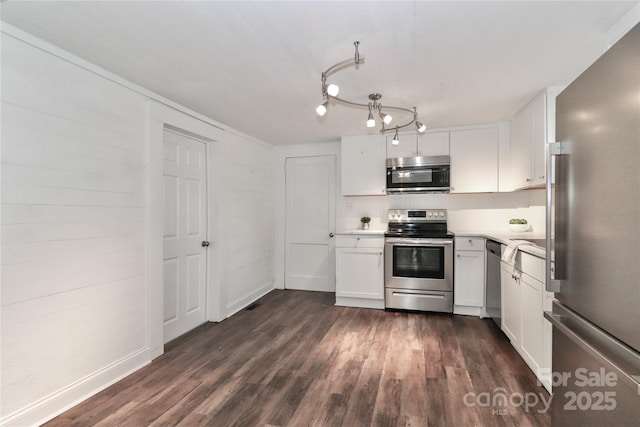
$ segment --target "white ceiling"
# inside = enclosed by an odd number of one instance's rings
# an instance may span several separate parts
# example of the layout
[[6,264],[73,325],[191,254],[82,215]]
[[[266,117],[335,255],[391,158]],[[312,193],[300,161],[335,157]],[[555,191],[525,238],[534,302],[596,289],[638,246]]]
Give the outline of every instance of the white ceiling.
[[381,92],[383,104],[418,108],[420,119],[432,128],[506,120],[545,87],[570,83],[601,54],[604,35],[636,2],[476,2],[394,1],[320,2],[310,1],[274,2],[181,1],[143,2],[22,2],[10,1],[1,3],[2,20],[198,112],[255,137],[278,145],[334,140],[341,136],[367,133],[366,111],[333,104],[325,117],[317,118],[314,109],[321,100],[320,73],[338,61],[353,57],[353,41],[360,40],[360,52],[367,61],[356,70],[352,67],[333,75],[343,98],[365,103],[370,92]]

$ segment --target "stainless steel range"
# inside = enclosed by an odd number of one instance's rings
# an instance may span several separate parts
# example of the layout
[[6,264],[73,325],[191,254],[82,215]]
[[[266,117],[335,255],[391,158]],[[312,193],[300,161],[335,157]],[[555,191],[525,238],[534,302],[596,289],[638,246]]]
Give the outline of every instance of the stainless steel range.
[[442,209],[428,210],[414,210],[392,209],[388,215],[388,229],[385,235],[385,307],[391,309],[417,310],[453,313],[453,234],[447,230],[447,211]]

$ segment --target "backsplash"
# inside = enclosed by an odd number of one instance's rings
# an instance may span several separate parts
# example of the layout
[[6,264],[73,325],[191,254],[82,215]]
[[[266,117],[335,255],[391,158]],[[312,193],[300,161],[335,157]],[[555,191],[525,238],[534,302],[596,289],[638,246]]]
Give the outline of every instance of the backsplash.
[[359,228],[361,216],[367,216],[371,217],[370,229],[382,229],[386,228],[388,210],[396,208],[401,209],[447,209],[449,218],[449,228],[455,230],[509,232],[507,225],[510,218],[526,218],[535,233],[545,233],[545,190],[541,189],[503,193],[459,194],[417,194],[378,196],[350,197],[338,197],[338,202],[336,207],[337,229],[342,230]]

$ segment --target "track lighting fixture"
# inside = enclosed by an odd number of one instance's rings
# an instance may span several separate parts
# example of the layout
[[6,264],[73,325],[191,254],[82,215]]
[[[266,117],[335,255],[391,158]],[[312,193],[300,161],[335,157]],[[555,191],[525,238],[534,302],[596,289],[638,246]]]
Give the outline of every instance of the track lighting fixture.
[[[408,127],[415,123],[418,132],[422,133],[426,130],[426,126],[421,122],[417,120],[417,111],[415,106],[413,109],[391,106],[384,106],[379,102],[382,97],[381,93],[372,93],[368,95],[370,103],[362,103],[346,100],[338,97],[340,89],[336,84],[332,83],[327,85],[327,78],[331,75],[341,70],[350,66],[357,66],[364,63],[364,56],[361,57],[358,50],[359,42],[354,42],[355,50],[354,58],[349,58],[335,64],[322,73],[321,77],[322,85],[322,95],[326,100],[316,108],[317,115],[323,116],[326,114],[329,101],[333,101],[353,107],[368,109],[368,117],[365,125],[370,128],[375,127],[376,123],[374,116],[374,110],[381,120],[381,127],[380,132],[383,133],[396,129],[392,143],[396,146],[399,142],[398,130]],[[411,120],[406,123],[396,125],[395,128],[390,129],[384,128],[394,120],[388,112],[389,110],[411,115]]]
[[375,120],[373,116],[372,109],[372,105],[373,104],[369,103],[369,111],[368,118],[366,124],[369,128],[375,127]]
[[318,115],[322,117],[323,116],[326,114],[327,110],[328,101],[329,100],[325,101],[316,108],[316,111]]
[[396,125],[395,132],[394,136],[392,140],[392,145],[398,145],[399,143],[398,127]]

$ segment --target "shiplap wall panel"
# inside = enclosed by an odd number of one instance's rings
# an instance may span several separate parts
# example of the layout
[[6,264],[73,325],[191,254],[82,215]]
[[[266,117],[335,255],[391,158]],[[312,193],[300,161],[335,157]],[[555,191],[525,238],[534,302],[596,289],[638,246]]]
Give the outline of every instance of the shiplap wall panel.
[[223,191],[220,204],[223,226],[221,231],[225,246],[225,270],[224,280],[226,287],[227,314],[231,314],[256,296],[273,288],[273,212],[274,208],[273,185],[273,148],[269,146],[253,144],[238,137],[234,137],[225,142],[224,151],[225,164],[222,171]]
[[[0,420],[41,420],[86,393],[90,393],[143,362],[149,333],[153,328],[148,324],[147,253],[148,196],[147,96],[124,87],[44,50],[2,33],[2,187],[1,248],[2,252],[1,315],[2,340]],[[215,204],[219,206],[219,217],[210,218],[212,226],[219,226],[218,242],[222,259],[219,263],[223,303],[229,316],[273,288],[273,186],[272,167],[273,147],[229,131],[219,132],[213,176],[221,178]]]
[[[136,232],[141,232],[141,223],[134,221],[125,221],[117,222],[113,220],[97,223],[84,222],[62,223],[58,223],[53,227],[47,223],[15,224],[2,224],[2,237],[3,243],[9,246],[38,242],[58,241],[105,238],[127,236]],[[3,254],[3,258],[8,254]]]
[[3,35],[2,40],[2,349],[2,417],[7,416],[61,391],[72,384],[138,352],[146,346],[146,268],[144,227],[146,211],[146,101],[144,97],[54,56]]

